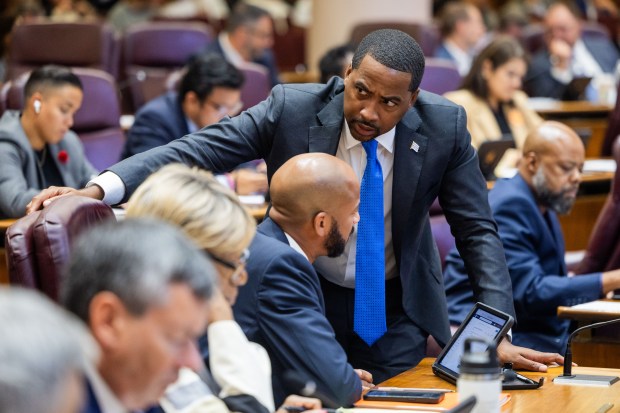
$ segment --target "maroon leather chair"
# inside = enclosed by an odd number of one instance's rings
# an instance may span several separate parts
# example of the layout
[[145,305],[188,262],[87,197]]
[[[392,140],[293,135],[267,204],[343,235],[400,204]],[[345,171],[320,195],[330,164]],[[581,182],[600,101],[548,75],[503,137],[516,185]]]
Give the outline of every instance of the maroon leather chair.
[[610,114],[608,120],[608,126],[605,135],[601,150],[601,156],[612,156],[612,147],[614,143],[620,134],[620,85],[618,85],[618,92],[615,105],[613,110]]
[[154,21],[140,24],[128,30],[124,37],[123,46],[123,62],[125,82],[128,86],[134,110],[138,110],[143,104],[165,92],[165,81],[170,73],[184,66],[192,55],[202,50],[207,44],[213,40],[213,32],[210,26],[203,23],[193,22],[176,22]]
[[419,88],[441,95],[447,92],[456,90],[461,86],[462,79],[455,64],[447,59],[435,58],[427,57],[425,67],[424,74]]
[[115,80],[108,74],[99,70],[84,68],[72,68],[73,72],[79,77],[84,89],[84,94],[82,105],[75,115],[72,130],[78,134],[83,145],[86,157],[97,170],[101,171],[114,164],[120,160],[121,154],[125,141],[125,136],[119,122],[121,114],[120,99]]
[[399,22],[374,22],[370,23],[364,23],[356,25],[351,32],[350,43],[357,46],[366,35],[376,30],[389,28],[402,31],[413,37],[418,43],[422,49],[425,56],[433,56],[436,48],[440,45],[440,36],[438,28],[432,24],[407,23]]
[[[598,217],[591,234],[584,258],[577,266],[574,271],[578,274],[584,274],[601,271],[605,271],[620,268],[620,168],[617,168],[612,184],[610,193]],[[613,148],[614,157],[618,166],[620,164],[620,139],[616,139]]]
[[271,81],[268,72],[261,66],[249,63],[246,63],[244,66],[239,68],[243,73],[245,79],[241,89],[241,100],[243,103],[243,111],[259,103],[264,100],[269,96],[271,89]]
[[67,196],[58,199],[42,210],[26,216],[20,219],[7,229],[5,241],[10,282],[16,284],[40,290],[54,300],[58,299],[60,280],[62,269],[69,257],[71,247],[76,238],[81,232],[106,219],[114,219],[114,215],[110,207],[100,201],[80,196]]
[[7,68],[7,78],[12,79],[37,67],[47,64],[57,64],[67,66],[96,68],[107,72],[116,78],[118,74],[119,58],[118,42],[112,30],[107,26],[98,22],[61,23],[44,20],[16,25],[13,29]]

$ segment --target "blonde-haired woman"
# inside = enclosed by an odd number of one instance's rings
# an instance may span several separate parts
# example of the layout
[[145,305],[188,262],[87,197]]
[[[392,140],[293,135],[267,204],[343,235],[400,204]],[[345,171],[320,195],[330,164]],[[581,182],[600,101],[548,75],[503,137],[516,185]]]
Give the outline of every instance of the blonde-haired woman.
[[[219,398],[206,394],[199,410],[191,410],[205,412],[228,411],[222,401],[232,410],[237,395],[251,395],[266,409],[273,412],[274,406],[271,385],[271,370],[269,358],[262,347],[248,341],[238,324],[234,321],[231,306],[236,298],[238,288],[246,283],[245,261],[247,257],[247,248],[255,235],[256,223],[232,191],[224,187],[207,171],[175,164],[166,166],[150,176],[135,192],[128,202],[127,217],[151,217],[177,225],[197,246],[208,254],[218,271],[221,294],[217,294],[210,301],[210,320],[207,332],[210,372],[221,389]],[[176,397],[170,392],[181,391],[185,385],[200,380],[193,373],[183,370],[177,383],[169,388],[161,403],[166,411],[182,410],[167,401]],[[201,345],[203,356],[207,346]]]

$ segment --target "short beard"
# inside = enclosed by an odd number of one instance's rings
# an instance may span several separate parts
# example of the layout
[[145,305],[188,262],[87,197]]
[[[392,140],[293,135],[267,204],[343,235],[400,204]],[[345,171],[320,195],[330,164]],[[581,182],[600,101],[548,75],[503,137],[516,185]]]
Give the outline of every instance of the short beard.
[[545,207],[549,208],[562,215],[570,212],[575,201],[575,197],[565,195],[573,188],[566,188],[556,192],[552,192],[548,187],[545,176],[540,166],[532,179],[532,184],[537,197],[538,203]]
[[337,257],[343,254],[345,249],[346,241],[341,235],[339,231],[339,227],[337,222],[334,218],[327,237],[324,243],[324,246],[327,252],[327,256],[331,258]]

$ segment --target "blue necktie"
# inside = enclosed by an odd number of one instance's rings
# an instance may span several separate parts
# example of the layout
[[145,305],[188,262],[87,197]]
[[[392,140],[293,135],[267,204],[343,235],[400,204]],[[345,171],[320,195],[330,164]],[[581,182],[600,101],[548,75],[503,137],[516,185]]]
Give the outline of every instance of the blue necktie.
[[361,184],[359,213],[360,217],[357,233],[355,287],[354,324],[354,331],[370,346],[386,332],[385,307],[385,277],[383,191],[383,178],[381,166],[377,158],[377,141],[373,139],[362,143],[367,155],[367,163]]

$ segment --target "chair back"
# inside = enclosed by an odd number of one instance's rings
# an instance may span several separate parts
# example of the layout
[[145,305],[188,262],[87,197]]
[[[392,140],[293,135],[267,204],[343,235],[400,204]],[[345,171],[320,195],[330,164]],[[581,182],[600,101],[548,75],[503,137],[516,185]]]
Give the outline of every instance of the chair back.
[[620,135],[620,83],[619,83],[617,91],[616,103],[613,109],[610,113],[608,120],[608,124],[603,142],[601,149],[601,156],[612,156],[612,147],[614,143]]
[[[584,274],[601,271],[606,271],[620,268],[620,168],[617,167],[613,180],[611,190],[593,228],[583,260],[577,266],[575,270],[576,274]],[[616,139],[613,149],[614,156],[617,165],[620,165],[620,139]]]
[[456,90],[461,86],[462,79],[455,64],[447,59],[435,58],[427,57],[424,74],[419,88],[441,95],[450,91]]
[[244,66],[239,68],[243,73],[245,79],[241,89],[241,99],[243,103],[243,111],[259,103],[264,100],[269,96],[271,89],[271,81],[268,72],[264,67],[255,64],[247,63]]
[[436,25],[429,24],[394,22],[386,21],[388,22],[374,22],[362,23],[355,26],[351,32],[350,41],[352,45],[357,46],[366,35],[376,30],[383,29],[394,29],[402,31],[408,34],[416,40],[420,46],[425,56],[433,56],[435,49],[440,45],[440,36],[439,31]]
[[170,73],[184,66],[190,57],[205,48],[205,46],[213,40],[213,31],[207,24],[196,22],[176,22],[154,21],[140,24],[128,30],[124,37],[123,48],[123,61],[125,81],[128,86],[134,110],[138,109],[146,102],[166,92],[165,81]]
[[455,245],[455,241],[446,218],[443,214],[430,216],[431,231],[439,252],[442,270],[445,270],[445,261],[446,257],[450,251]]
[[120,125],[121,111],[118,90],[115,80],[108,74],[99,70],[83,68],[72,68],[73,72],[79,77],[84,89],[84,94],[82,105],[75,115],[73,129],[79,136],[87,158],[95,168],[101,171],[112,165],[120,160],[125,141],[125,136]]
[[7,70],[7,78],[12,79],[37,67],[48,64],[56,64],[65,66],[88,67],[103,70],[116,77],[118,73],[119,58],[118,45],[114,32],[107,26],[99,22],[61,23],[44,20],[17,24],[12,31]]
[[66,196],[53,201],[49,206],[38,212],[23,217],[7,229],[6,238],[6,246],[10,281],[26,287],[37,288],[54,300],[58,299],[60,280],[63,268],[69,258],[71,247],[77,236],[83,231],[104,220],[115,218],[111,208],[100,201],[80,196]]

